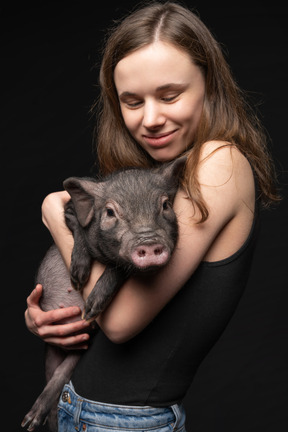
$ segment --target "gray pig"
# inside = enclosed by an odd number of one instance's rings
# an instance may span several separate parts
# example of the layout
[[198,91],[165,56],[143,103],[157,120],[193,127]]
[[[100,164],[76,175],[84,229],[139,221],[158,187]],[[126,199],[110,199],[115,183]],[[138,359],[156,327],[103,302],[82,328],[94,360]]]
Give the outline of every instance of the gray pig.
[[[101,180],[70,178],[64,181],[64,187],[72,197],[65,207],[65,220],[74,237],[74,247],[71,258],[70,275],[55,244],[49,249],[38,270],[37,281],[43,285],[43,294],[40,307],[45,311],[62,307],[77,305],[82,309],[84,319],[93,321],[107,307],[115,294],[127,278],[133,273],[141,271],[152,271],[167,264],[174,249],[178,235],[177,221],[172,205],[178,186],[180,174],[186,161],[184,156],[172,162],[149,170],[132,168],[117,172]],[[57,431],[57,402],[64,384],[68,382],[81,355],[78,351],[68,353],[47,344],[45,364],[47,385],[23,420],[22,427],[28,427],[28,431],[32,431],[46,420],[47,416],[49,426],[53,432]],[[105,271],[92,290],[85,304],[81,295],[81,290],[89,278],[92,260],[97,260],[106,265]]]

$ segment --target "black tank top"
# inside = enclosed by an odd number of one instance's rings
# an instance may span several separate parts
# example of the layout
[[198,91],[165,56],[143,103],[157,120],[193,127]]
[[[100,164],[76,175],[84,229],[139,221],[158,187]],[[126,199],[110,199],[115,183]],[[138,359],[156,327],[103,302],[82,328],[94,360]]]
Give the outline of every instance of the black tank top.
[[113,344],[101,330],[93,339],[90,347],[83,355],[73,374],[72,381],[78,394],[88,399],[101,402],[125,405],[147,405],[161,407],[179,403],[184,397],[200,364],[222,333],[234,312],[247,283],[253,252],[258,223],[257,208],[256,208],[253,224],[248,238],[239,250],[227,259],[215,262],[202,262],[192,276],[177,294],[145,329],[130,341],[122,344]]

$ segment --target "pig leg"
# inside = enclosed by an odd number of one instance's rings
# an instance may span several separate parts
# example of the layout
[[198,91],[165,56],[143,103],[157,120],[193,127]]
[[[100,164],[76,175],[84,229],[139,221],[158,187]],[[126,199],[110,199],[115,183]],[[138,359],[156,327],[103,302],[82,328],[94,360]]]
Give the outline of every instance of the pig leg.
[[[55,346],[50,345],[46,343],[45,363],[45,367],[46,383],[49,382],[58,366],[66,359],[67,353],[63,350]],[[54,432],[58,431],[57,430],[57,426],[58,420],[57,422],[58,399],[55,400],[50,412],[47,417],[48,429]]]
[[45,346],[45,369],[46,383],[48,383],[52,377],[55,371],[58,367],[65,359],[67,356],[67,352],[66,352],[62,349],[51,345],[46,343]]
[[87,248],[81,229],[79,226],[79,222],[76,216],[74,207],[71,201],[66,205],[65,212],[65,221],[69,229],[72,231],[74,239],[74,245],[71,256],[70,275],[71,282],[73,286],[77,291],[81,290],[88,280],[90,275],[91,270],[92,260]]
[[70,276],[71,282],[74,288],[78,291],[82,289],[88,280],[90,275],[91,270],[92,262],[91,256],[89,254],[84,241],[82,235],[74,232],[74,245],[71,257],[70,272]]
[[[51,410],[59,398],[64,385],[69,382],[73,371],[81,356],[81,353],[75,352],[70,352],[66,357],[62,363],[57,367],[52,377],[36,401],[31,409],[25,417],[22,423],[22,427],[28,427],[28,431],[32,431],[43,423]],[[53,423],[57,426],[57,419],[52,420],[50,417],[50,424]],[[57,427],[53,430],[57,430]]]
[[87,299],[85,305],[84,314],[83,318],[88,321],[97,317],[108,305],[116,293],[123,284],[129,275],[128,271],[115,267],[109,267],[107,266],[104,272],[95,285]]

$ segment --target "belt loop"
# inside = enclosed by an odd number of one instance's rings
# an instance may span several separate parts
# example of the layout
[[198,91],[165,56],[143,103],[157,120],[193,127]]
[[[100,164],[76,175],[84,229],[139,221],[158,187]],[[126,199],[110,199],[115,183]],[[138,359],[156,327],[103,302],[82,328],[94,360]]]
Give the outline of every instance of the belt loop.
[[78,397],[77,401],[74,414],[74,426],[76,430],[79,430],[80,421],[80,417],[82,406],[83,400],[79,398]]
[[178,404],[175,404],[171,406],[172,409],[174,413],[175,417],[175,422],[173,428],[173,430],[177,430],[179,421],[180,419],[180,412]]
[[185,424],[185,412],[183,406],[184,405],[175,404],[171,406],[171,408],[175,416],[175,422],[173,428],[174,432],[175,431],[180,427],[184,426]]

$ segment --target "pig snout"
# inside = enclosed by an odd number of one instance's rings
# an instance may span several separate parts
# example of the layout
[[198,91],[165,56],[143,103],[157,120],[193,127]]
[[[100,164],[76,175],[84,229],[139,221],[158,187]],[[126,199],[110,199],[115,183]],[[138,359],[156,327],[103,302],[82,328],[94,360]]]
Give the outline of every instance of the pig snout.
[[140,245],[136,247],[132,252],[131,257],[133,263],[137,268],[142,269],[146,269],[150,267],[161,266],[165,265],[168,261],[170,257],[170,253],[166,247],[161,244],[143,244],[145,245]]

